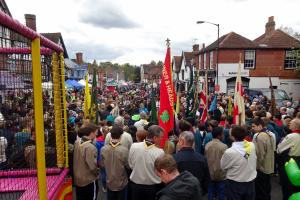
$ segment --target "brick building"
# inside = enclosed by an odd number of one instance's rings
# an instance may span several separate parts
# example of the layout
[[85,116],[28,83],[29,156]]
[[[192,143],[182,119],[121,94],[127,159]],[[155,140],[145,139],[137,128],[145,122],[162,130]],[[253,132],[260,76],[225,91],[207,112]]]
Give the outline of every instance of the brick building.
[[216,81],[215,74],[218,74],[218,82],[220,86],[220,92],[230,93],[234,90],[236,74],[241,54],[242,76],[243,86],[246,88],[269,88],[269,77],[271,77],[273,86],[277,87],[279,89],[284,89],[289,95],[295,99],[300,98],[300,76],[295,72],[296,64],[296,59],[291,51],[300,49],[300,41],[279,29],[275,29],[275,23],[274,18],[270,16],[265,28],[265,33],[260,36],[256,39],[252,41],[234,32],[229,33],[220,37],[219,42],[219,53],[218,72],[216,71],[217,41],[214,42],[208,46],[201,49],[197,55],[200,75],[202,79],[207,70],[210,78],[210,86],[212,87]]
[[163,66],[155,64],[142,64],[140,68],[141,68],[141,82],[146,83],[155,83],[159,84],[160,83],[161,75],[162,70]]

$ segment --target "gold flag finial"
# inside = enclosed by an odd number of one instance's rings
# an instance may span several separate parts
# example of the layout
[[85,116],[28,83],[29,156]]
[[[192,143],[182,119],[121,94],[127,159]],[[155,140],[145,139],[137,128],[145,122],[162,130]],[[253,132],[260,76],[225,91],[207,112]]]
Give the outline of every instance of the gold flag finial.
[[167,37],[166,44],[169,49],[170,45],[170,41],[172,41],[168,38]]

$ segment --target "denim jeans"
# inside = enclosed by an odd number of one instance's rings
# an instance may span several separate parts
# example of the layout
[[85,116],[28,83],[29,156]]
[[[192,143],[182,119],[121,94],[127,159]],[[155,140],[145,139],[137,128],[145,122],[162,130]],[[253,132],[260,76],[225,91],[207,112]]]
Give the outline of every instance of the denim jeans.
[[224,200],[225,193],[224,195],[225,187],[225,181],[210,181],[208,187],[208,200],[213,200],[216,196],[218,200]]

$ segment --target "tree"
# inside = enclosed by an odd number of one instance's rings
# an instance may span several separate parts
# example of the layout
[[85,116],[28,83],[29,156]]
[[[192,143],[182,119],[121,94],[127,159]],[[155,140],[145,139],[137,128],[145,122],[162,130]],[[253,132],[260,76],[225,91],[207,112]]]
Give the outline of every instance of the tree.
[[286,26],[287,27],[281,26],[280,29],[286,33],[294,37],[299,40],[300,40],[300,33],[294,30],[293,29],[293,28]]
[[157,64],[157,66],[163,66],[165,64],[161,61],[158,61]]
[[134,80],[135,83],[140,83],[141,81],[141,71],[140,67],[135,67],[134,72],[135,75]]
[[156,61],[153,60],[149,63],[152,65],[156,65]]
[[130,65],[129,63],[126,63],[122,65],[122,68],[121,66],[123,73],[124,71],[124,75],[125,81],[134,81],[135,77],[135,73],[134,66]]

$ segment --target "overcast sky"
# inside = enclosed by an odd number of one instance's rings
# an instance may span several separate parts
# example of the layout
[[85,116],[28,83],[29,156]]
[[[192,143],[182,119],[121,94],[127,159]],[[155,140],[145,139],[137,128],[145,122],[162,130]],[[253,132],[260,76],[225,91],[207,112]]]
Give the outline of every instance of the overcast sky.
[[276,28],[287,26],[292,27],[295,31],[300,32],[300,19],[299,15],[300,1],[296,0],[210,0],[206,1],[196,0],[83,0],[5,0],[14,18],[25,24],[24,14],[35,14],[37,18],[37,26],[38,32],[61,32],[70,58],[74,58],[76,52],[83,52],[84,60],[89,61],[96,59],[98,61],[109,61],[121,63],[141,64],[148,63],[152,60],[164,60],[166,46],[165,41],[167,37],[171,39],[171,47],[172,55],[180,55],[182,51],[191,51],[193,43],[204,43],[209,44],[217,39],[217,26],[206,24],[197,25],[195,21],[202,20],[220,24],[220,36],[233,31],[252,40],[264,33],[265,25],[269,16],[275,16]]

